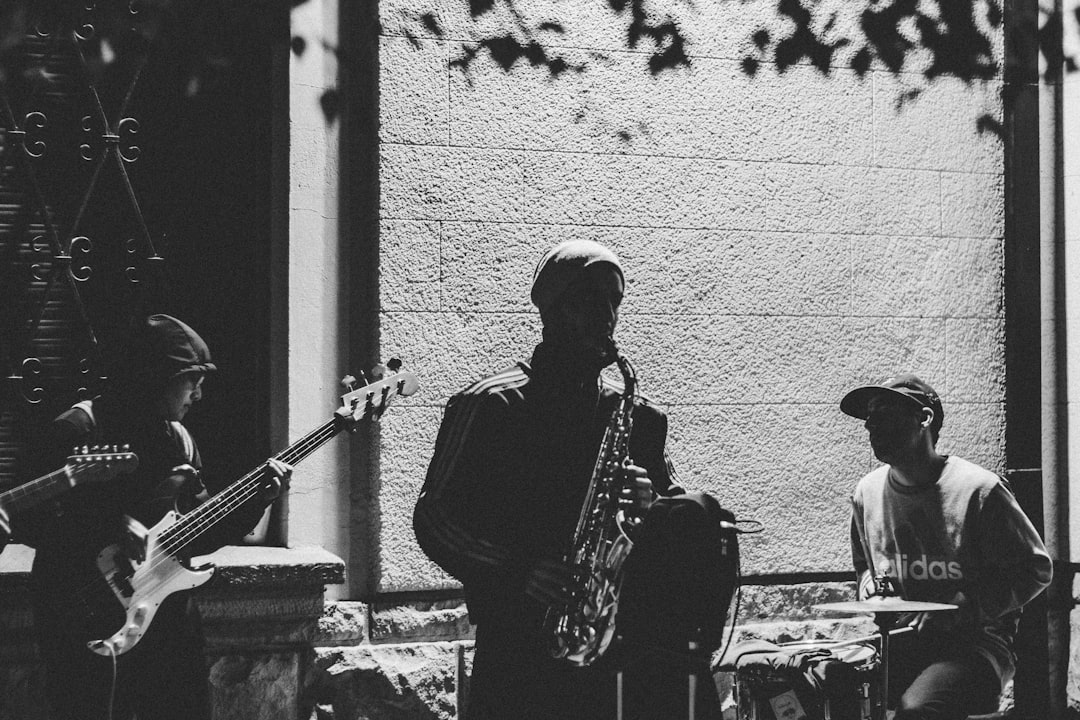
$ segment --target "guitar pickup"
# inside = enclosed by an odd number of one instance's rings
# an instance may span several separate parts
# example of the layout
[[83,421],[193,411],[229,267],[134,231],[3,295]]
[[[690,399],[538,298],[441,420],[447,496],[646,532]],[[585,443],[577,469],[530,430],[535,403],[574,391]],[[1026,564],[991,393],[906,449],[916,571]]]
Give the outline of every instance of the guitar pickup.
[[122,555],[118,555],[114,559],[116,563],[116,567],[114,572],[110,574],[108,579],[113,588],[124,597],[129,598],[134,594],[134,590],[129,579],[134,575],[134,569],[128,559]]
[[115,575],[110,578],[110,583],[115,589],[119,593],[124,597],[129,598],[133,596],[134,590],[128,579],[119,575]]

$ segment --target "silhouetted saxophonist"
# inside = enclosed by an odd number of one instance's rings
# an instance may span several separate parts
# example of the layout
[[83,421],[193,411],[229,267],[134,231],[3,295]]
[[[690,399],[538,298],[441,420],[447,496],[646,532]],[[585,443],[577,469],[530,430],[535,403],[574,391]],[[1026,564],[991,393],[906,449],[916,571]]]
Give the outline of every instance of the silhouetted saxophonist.
[[[625,286],[619,261],[609,249],[590,241],[570,241],[548,251],[536,267],[531,294],[543,321],[543,339],[530,359],[476,383],[449,400],[413,523],[424,552],[464,585],[471,622],[476,625],[476,649],[466,714],[469,720],[615,718],[615,669],[628,663],[627,653],[617,649],[582,663],[553,657],[551,636],[543,618],[577,599],[581,571],[566,559],[590,480],[595,475],[602,439],[624,397],[620,385],[599,375],[614,359],[612,339]],[[626,513],[644,515],[656,495],[681,493],[665,450],[667,419],[663,413],[632,394],[627,397],[633,424],[623,451],[621,503]],[[665,702],[665,689],[656,686],[657,657],[646,663],[629,662],[624,718],[686,716],[686,667],[672,669],[681,682],[673,692],[682,703],[681,711],[657,714],[656,705]],[[707,708],[718,707],[713,682],[700,683]]]

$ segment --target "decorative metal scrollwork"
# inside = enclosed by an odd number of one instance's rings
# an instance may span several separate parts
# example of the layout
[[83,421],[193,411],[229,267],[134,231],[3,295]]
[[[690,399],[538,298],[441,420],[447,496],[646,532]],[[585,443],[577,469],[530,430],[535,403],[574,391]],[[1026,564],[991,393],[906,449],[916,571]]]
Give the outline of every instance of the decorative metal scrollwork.
[[138,241],[133,238],[129,238],[126,242],[126,251],[129,256],[129,263],[125,269],[125,274],[128,281],[133,284],[138,284],[143,282],[145,273],[142,270],[142,265],[150,269],[149,275],[153,276],[160,272],[160,265],[164,262],[164,258],[152,250],[152,254],[144,258],[138,263],[135,257],[138,249]]
[[[93,160],[92,146],[89,142],[85,142],[80,145],[80,155],[84,160],[89,161]],[[93,117],[88,115],[82,118],[81,123],[81,127],[84,135],[90,135],[94,130],[92,125]]]
[[88,281],[93,270],[84,258],[94,249],[94,245],[86,235],[81,235],[71,238],[67,252],[62,252],[56,256],[56,263],[66,269],[72,280],[83,282]]
[[126,266],[125,271],[125,275],[128,281],[133,284],[137,284],[141,282],[138,271],[136,266],[134,257],[137,252],[137,240],[134,238],[128,238],[125,244],[126,253],[131,257],[129,262],[133,263]]
[[90,375],[94,365],[90,357],[84,356],[79,359],[77,367],[79,386],[76,391],[77,396],[80,401],[92,399],[93,394],[90,389],[95,379],[102,383],[107,379],[103,376],[95,378]]
[[98,153],[96,137],[101,137],[106,153],[113,147],[125,162],[131,163],[137,160],[141,152],[141,148],[135,144],[135,139],[139,132],[140,126],[138,120],[129,117],[121,120],[118,125],[116,133],[107,127],[100,129],[100,122],[95,122],[95,116],[86,115],[82,118],[81,127],[83,134],[88,137],[80,146],[80,154],[84,161],[93,161]]
[[[87,41],[93,38],[96,34],[96,30],[92,22],[84,17],[82,24],[77,26],[74,32],[76,38],[83,41]],[[87,0],[84,6],[84,16],[92,13],[95,9],[95,4],[93,0]]]
[[41,235],[37,235],[31,240],[30,245],[32,251],[35,256],[47,256],[47,259],[39,262],[35,262],[31,264],[31,273],[33,278],[38,281],[44,281],[49,277],[54,257],[51,251],[48,243],[45,237]]
[[21,367],[22,373],[13,375],[9,378],[17,383],[19,392],[28,403],[35,404],[39,403],[44,399],[45,389],[40,383],[40,379],[43,373],[43,364],[37,357],[31,357],[23,360]]
[[8,135],[17,143],[21,145],[26,154],[35,159],[40,158],[45,154],[47,147],[46,143],[40,139],[32,139],[32,135],[37,134],[33,131],[43,133],[47,123],[47,118],[44,113],[33,111],[26,115],[22,129],[15,129],[8,131]]
[[[131,163],[138,159],[141,152],[140,147],[134,143],[134,139],[137,135],[139,131],[139,123],[136,119],[128,117],[121,120],[118,125],[117,130],[118,135],[117,142],[119,155],[126,162]],[[125,139],[127,142],[120,142]]]

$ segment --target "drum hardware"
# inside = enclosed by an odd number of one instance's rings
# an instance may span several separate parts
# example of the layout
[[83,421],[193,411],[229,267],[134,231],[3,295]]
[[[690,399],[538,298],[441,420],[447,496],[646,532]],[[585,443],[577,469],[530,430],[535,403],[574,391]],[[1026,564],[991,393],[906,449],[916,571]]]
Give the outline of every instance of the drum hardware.
[[889,694],[889,644],[890,636],[897,633],[893,628],[900,616],[906,613],[931,612],[955,610],[959,607],[952,604],[905,600],[897,593],[893,579],[883,574],[874,578],[875,594],[863,600],[850,601],[813,605],[814,609],[827,611],[853,613],[853,614],[874,613],[874,621],[879,629],[880,643],[881,692],[878,701],[878,709],[877,720],[886,720]]
[[[652,646],[652,651],[666,654],[673,662],[685,663],[687,668],[688,720],[695,720],[696,716],[697,694],[698,686],[697,671],[702,668],[707,670],[710,666],[711,654],[699,639],[688,639],[687,644],[687,651],[685,655],[670,649]],[[615,672],[616,711],[615,720],[624,720],[625,705],[624,700],[624,672],[621,666]],[[616,638],[616,646],[621,645],[624,639],[621,635]]]
[[746,658],[761,654],[761,661],[735,661],[735,693],[740,720],[872,720],[877,696],[879,655],[872,641],[876,635],[839,642],[830,640],[808,640],[779,644],[766,643],[778,651],[747,649]]

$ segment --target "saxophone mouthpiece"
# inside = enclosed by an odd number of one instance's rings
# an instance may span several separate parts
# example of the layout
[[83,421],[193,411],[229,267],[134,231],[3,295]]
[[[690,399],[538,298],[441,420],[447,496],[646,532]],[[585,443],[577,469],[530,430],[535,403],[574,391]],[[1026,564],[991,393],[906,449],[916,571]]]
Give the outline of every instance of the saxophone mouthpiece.
[[619,354],[617,346],[612,336],[608,336],[604,342],[602,350],[602,358],[605,367],[618,359]]

